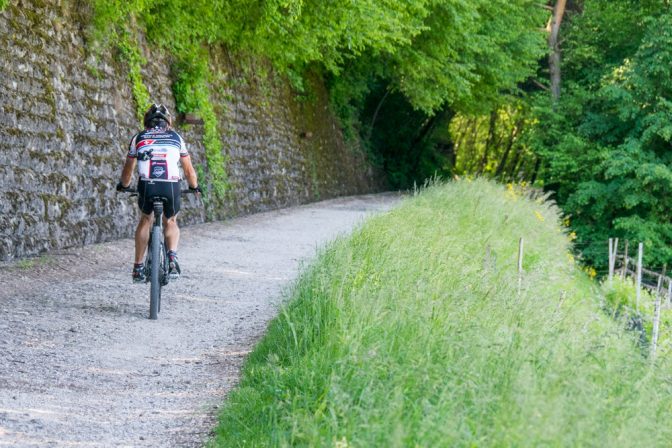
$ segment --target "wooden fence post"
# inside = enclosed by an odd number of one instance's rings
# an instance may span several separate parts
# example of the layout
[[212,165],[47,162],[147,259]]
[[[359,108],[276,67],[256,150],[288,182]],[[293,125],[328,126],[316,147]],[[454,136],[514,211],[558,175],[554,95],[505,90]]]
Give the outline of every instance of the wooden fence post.
[[613,277],[613,267],[614,263],[613,262],[614,256],[613,243],[613,239],[609,237],[608,242],[608,278],[609,282],[611,282]]
[[627,275],[627,271],[629,263],[628,253],[629,245],[629,240],[626,239],[625,242],[624,259],[623,266],[621,272],[621,279],[625,279]]
[[617,257],[618,249],[618,238],[613,239],[611,237],[609,240],[609,273],[608,278],[610,282],[612,281],[614,276]]
[[615,271],[618,255],[618,249],[619,239],[615,237],[613,245],[613,258],[612,277],[615,275]]
[[519,240],[518,264],[518,285],[519,295],[522,289],[523,269],[523,265],[524,243],[524,239],[521,237]]
[[654,314],[652,334],[651,354],[651,358],[655,359],[658,337],[659,337],[660,315],[661,301],[660,294],[663,282],[666,272],[666,264],[663,268],[662,274],[659,275],[658,280],[655,298],[654,309]]
[[640,242],[638,246],[637,272],[636,273],[637,277],[636,282],[636,310],[639,311],[639,305],[641,294],[642,269],[643,249],[643,243]]

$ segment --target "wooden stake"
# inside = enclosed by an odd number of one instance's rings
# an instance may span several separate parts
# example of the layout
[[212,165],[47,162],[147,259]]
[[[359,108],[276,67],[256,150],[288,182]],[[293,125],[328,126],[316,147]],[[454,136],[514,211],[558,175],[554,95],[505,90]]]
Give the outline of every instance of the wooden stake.
[[613,239],[609,237],[608,244],[608,278],[609,282],[611,282],[613,278],[613,260],[614,256],[613,245]]
[[617,263],[618,251],[618,247],[619,239],[615,238],[613,242],[612,253],[612,263],[613,265],[611,270],[612,272],[612,278],[615,273],[616,263]]
[[659,275],[658,280],[655,298],[654,311],[653,328],[652,333],[651,354],[651,358],[655,359],[658,338],[659,336],[660,316],[661,300],[660,293],[665,275],[666,271],[666,264],[663,268],[662,274]]
[[521,237],[519,240],[518,266],[518,285],[519,293],[520,293],[522,289],[523,267],[524,242],[524,239]]
[[642,269],[643,249],[643,243],[640,242],[638,246],[637,270],[636,273],[637,277],[636,282],[636,309],[639,310],[639,305],[641,294]]
[[629,242],[626,238],[625,243],[624,259],[623,266],[621,272],[621,278],[624,279],[626,278],[629,261],[628,255],[629,243]]

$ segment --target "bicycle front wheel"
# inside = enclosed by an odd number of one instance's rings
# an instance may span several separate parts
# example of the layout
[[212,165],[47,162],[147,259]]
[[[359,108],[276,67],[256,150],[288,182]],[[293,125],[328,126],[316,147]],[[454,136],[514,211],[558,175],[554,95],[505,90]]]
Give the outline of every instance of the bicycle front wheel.
[[154,226],[152,230],[150,251],[152,259],[150,278],[150,319],[157,319],[160,305],[161,285],[161,280],[160,275],[162,266],[161,265],[161,239],[162,241],[161,228],[158,226]]

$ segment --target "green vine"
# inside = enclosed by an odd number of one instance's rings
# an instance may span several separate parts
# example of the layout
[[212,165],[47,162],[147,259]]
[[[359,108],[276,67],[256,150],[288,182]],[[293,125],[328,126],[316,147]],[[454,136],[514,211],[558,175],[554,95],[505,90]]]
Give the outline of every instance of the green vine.
[[129,30],[125,29],[120,34],[118,43],[117,43],[122,59],[128,64],[129,70],[129,79],[131,82],[132,93],[136,104],[136,116],[142,124],[145,111],[151,101],[149,92],[142,78],[141,68],[146,63],[146,59],[142,56],[139,46]]
[[209,184],[216,198],[223,199],[227,190],[229,189],[228,176],[225,169],[226,159],[222,153],[223,147],[218,129],[217,120],[213,107],[208,97],[205,97],[201,105],[200,111],[204,122],[204,144],[206,152],[206,157],[208,165],[209,179]]
[[210,98],[209,84],[210,76],[207,53],[198,48],[191,48],[183,51],[182,58],[176,67],[177,75],[173,88],[178,112],[185,113],[198,113],[204,122],[204,144],[207,163],[207,178],[208,192],[218,199],[223,200],[229,187],[228,176],[225,168],[227,160],[222,151],[223,147],[219,130],[217,116]]

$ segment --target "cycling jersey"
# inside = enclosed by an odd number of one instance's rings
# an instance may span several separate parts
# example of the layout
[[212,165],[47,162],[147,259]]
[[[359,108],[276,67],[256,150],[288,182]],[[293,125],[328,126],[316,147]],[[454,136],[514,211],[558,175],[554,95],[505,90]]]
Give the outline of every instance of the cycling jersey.
[[142,131],[135,135],[129,145],[128,157],[137,159],[137,167],[140,180],[148,180],[166,182],[179,182],[180,178],[178,163],[181,157],[188,157],[188,153],[183,138],[173,130],[157,127]]

